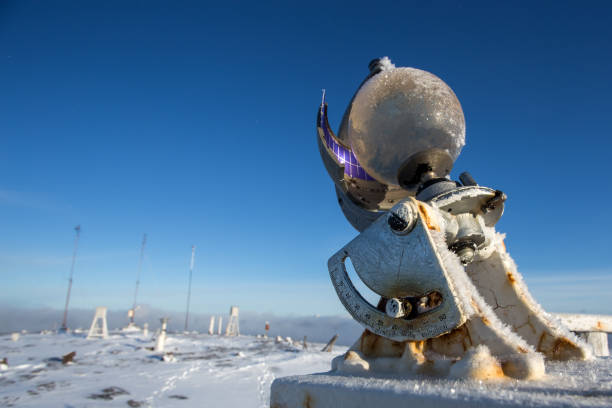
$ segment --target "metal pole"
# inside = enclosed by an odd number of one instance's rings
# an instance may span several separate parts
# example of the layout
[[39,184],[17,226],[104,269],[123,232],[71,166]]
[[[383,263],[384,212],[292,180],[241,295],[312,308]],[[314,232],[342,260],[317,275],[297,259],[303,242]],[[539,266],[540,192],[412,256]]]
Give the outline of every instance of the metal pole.
[[195,249],[195,245],[192,246],[192,251],[190,264],[189,277],[188,289],[187,302],[186,312],[185,323],[185,329],[183,330],[187,331],[188,329],[189,312],[190,304],[191,285],[192,279],[192,274],[194,265]]
[[78,243],[80,234],[80,225],[75,226],[76,236],[75,238],[73,254],[70,272],[68,289],[66,298],[65,307],[62,324],[61,331],[67,331],[67,313],[68,309],[72,283],[73,281],[73,276],[76,257],[78,247]]
[[147,237],[146,232],[143,236],[138,266],[137,277],[134,297],[133,310],[132,308],[133,313],[131,315],[130,320],[133,325],[134,321],[137,304],[137,299],[140,280],[141,271],[144,253]]

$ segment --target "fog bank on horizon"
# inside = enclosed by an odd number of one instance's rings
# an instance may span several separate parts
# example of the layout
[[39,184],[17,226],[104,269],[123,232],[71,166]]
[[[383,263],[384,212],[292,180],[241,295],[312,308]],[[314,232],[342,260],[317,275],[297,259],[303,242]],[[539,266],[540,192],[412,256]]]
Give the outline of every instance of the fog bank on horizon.
[[[275,336],[279,335],[299,340],[306,336],[309,341],[325,343],[335,334],[340,335],[336,344],[345,345],[350,345],[356,340],[363,330],[359,324],[349,317],[337,316],[279,316],[269,313],[259,313],[241,310],[239,322],[241,334],[250,335],[264,334],[266,321],[270,323],[269,336]],[[44,330],[57,330],[61,325],[63,310],[48,308],[38,308],[32,309],[9,307],[1,307],[0,312],[0,334],[4,334],[24,330],[31,332],[36,332]],[[169,317],[168,327],[169,331],[184,331],[185,314],[178,312],[169,312],[142,305],[136,314],[136,324],[141,327],[145,322],[149,324],[149,328],[153,331],[160,327],[160,317]],[[91,324],[95,309],[70,309],[68,315],[68,326],[72,329],[80,328],[88,329]],[[211,314],[191,313],[189,321],[189,331],[196,331],[200,333],[207,333],[211,316],[220,316]],[[128,320],[125,310],[108,310],[107,315],[108,327],[110,331],[127,326]],[[229,317],[227,313],[222,315],[224,331]],[[215,321],[215,333],[217,329],[217,321]]]

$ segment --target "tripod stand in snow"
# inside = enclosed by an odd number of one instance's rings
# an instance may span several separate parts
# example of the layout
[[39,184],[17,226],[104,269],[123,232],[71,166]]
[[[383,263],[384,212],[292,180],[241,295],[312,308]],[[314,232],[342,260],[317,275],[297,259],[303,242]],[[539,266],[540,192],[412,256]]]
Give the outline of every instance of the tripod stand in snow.
[[230,306],[230,315],[225,334],[227,336],[235,336],[239,335],[239,308],[236,306]]
[[106,317],[107,311],[107,307],[97,307],[95,313],[91,326],[88,333],[87,339],[100,338],[106,339],[108,336],[107,321]]

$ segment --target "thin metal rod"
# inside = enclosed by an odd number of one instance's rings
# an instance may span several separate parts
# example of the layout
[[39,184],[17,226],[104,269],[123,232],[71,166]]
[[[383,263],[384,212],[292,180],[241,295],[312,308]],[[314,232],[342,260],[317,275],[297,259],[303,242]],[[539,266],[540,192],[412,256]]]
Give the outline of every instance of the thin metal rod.
[[140,281],[141,272],[142,266],[145,247],[147,238],[146,232],[143,236],[138,266],[137,277],[134,296],[134,300],[131,317],[130,318],[131,323],[134,323],[135,313],[136,312],[138,292]]
[[74,244],[73,254],[70,272],[68,289],[66,298],[64,314],[63,315],[63,320],[61,330],[66,332],[67,328],[67,315],[70,297],[74,271],[76,256],[77,255],[78,243],[80,235],[80,224],[75,227],[76,234]]
[[188,329],[189,314],[191,290],[192,276],[194,264],[195,250],[195,245],[192,246],[192,251],[190,264],[189,277],[188,289],[187,300],[186,312],[185,323],[185,329],[183,330],[187,331]]

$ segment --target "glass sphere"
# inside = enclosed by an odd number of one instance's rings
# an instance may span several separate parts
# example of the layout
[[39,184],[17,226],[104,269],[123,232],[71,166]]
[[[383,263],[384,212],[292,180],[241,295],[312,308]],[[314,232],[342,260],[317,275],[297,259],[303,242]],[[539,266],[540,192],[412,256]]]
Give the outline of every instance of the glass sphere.
[[412,68],[392,68],[383,71],[369,79],[359,90],[353,101],[350,113],[348,131],[348,141],[361,166],[374,178],[389,185],[399,185],[398,172],[411,156],[432,148],[444,149],[455,161],[465,143],[465,120],[461,106],[456,96],[449,86],[436,76],[428,72]]

